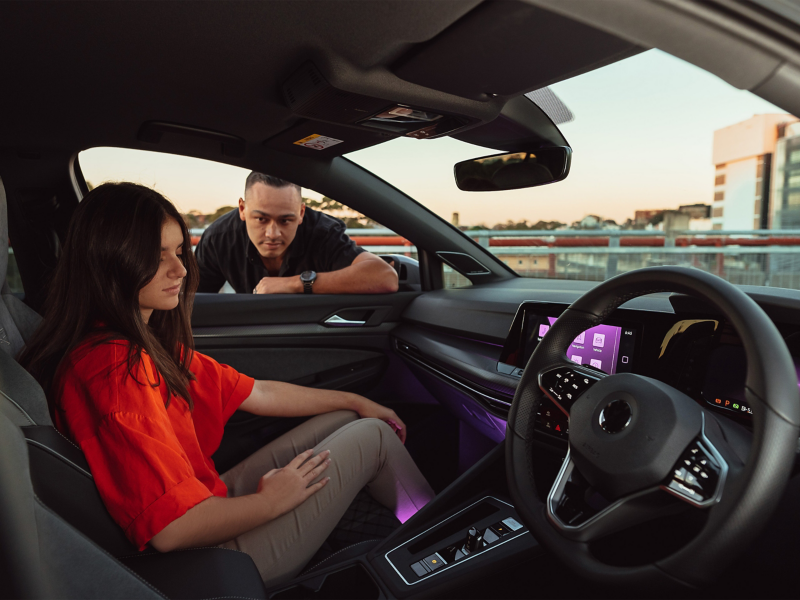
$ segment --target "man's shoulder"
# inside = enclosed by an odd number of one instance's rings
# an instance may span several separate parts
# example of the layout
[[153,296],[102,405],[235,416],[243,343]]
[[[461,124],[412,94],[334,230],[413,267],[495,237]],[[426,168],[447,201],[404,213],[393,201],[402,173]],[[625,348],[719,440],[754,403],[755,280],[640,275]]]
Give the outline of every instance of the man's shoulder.
[[202,238],[207,239],[224,237],[229,236],[234,237],[240,234],[240,230],[244,224],[239,217],[238,210],[234,209],[215,220],[203,233]]
[[346,224],[342,220],[322,212],[314,210],[310,208],[306,208],[306,214],[304,218],[304,224],[307,223],[309,228],[315,231],[326,232],[334,229],[344,231],[346,228]]

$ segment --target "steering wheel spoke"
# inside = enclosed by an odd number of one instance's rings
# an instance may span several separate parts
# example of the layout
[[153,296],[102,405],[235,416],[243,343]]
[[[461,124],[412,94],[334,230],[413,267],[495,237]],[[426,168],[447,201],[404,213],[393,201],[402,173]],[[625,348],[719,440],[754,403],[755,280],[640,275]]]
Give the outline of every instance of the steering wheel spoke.
[[590,485],[568,454],[560,471],[548,495],[546,508],[548,517],[552,525],[564,538],[579,542],[592,542],[615,532],[623,530],[659,517],[680,512],[686,509],[686,505],[665,494],[656,486],[627,495],[612,502],[608,500],[598,491]]
[[544,393],[565,415],[569,417],[571,408],[575,401],[596,383],[607,375],[603,372],[577,366],[565,360],[561,365],[540,372],[538,378],[539,387]]
[[716,503],[721,499],[729,468],[727,462],[705,434],[705,414],[703,414],[703,427],[699,436],[690,443],[674,466],[671,474],[660,488],[678,498],[696,507],[706,508]]

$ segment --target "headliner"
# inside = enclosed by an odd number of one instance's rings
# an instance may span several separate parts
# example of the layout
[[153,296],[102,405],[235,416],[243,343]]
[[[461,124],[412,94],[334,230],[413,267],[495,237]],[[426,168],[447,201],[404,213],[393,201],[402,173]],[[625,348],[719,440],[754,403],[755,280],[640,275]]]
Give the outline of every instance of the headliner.
[[[535,15],[536,24],[556,19],[559,33],[569,38],[569,28],[583,36],[587,27],[518,2],[483,3],[479,0],[440,0],[425,2],[352,0],[342,1],[292,0],[264,2],[2,2],[0,10],[5,32],[0,37],[0,78],[5,92],[1,95],[0,150],[7,156],[58,153],[102,145],[163,149],[142,144],[135,137],[142,123],[153,120],[187,124],[235,135],[257,145],[296,122],[280,96],[280,84],[309,58],[327,64],[330,72],[342,69],[361,74],[378,90],[385,81],[386,97],[406,93],[429,99],[431,108],[461,105],[477,114],[496,115],[505,98],[541,86],[542,75],[537,82],[536,61],[512,61],[505,70],[518,78],[521,67],[530,71],[525,89],[506,90],[507,96],[488,101],[455,86],[456,93],[432,89],[431,74],[409,68],[408,57],[420,56],[420,49],[447,58],[448,51],[464,47],[464,37],[452,33],[484,21],[465,18],[482,10],[521,11]],[[497,20],[480,35],[482,52],[508,51],[508,23]],[[579,63],[578,71],[600,66],[591,47],[581,53],[573,46],[568,50]],[[464,79],[474,64],[445,63],[434,65],[439,71]],[[611,44],[611,63],[632,46],[600,32],[602,44]],[[575,64],[555,72],[550,60],[546,84],[576,73]],[[530,51],[535,36],[515,36]],[[395,76],[393,65],[399,65],[405,80]],[[424,44],[430,40],[444,40],[438,45]],[[554,54],[552,45],[542,49]]]

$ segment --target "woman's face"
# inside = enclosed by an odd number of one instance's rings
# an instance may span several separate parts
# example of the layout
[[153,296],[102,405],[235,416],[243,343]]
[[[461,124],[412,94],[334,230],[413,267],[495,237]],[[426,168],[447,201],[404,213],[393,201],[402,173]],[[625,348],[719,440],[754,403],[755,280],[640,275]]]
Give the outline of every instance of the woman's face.
[[184,239],[181,228],[175,220],[170,218],[166,222],[162,228],[161,239],[161,253],[158,271],[151,281],[146,284],[139,292],[139,304],[143,317],[146,323],[154,310],[170,310],[177,307],[183,279],[187,273],[181,257],[183,252],[192,250],[183,248]]

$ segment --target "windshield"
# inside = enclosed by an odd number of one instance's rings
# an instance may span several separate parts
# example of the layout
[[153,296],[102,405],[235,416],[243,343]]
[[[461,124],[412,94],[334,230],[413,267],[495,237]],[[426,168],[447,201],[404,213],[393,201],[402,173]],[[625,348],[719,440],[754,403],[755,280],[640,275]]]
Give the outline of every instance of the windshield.
[[349,154],[348,158],[393,184],[475,239],[521,276],[599,281],[628,270],[654,265],[683,265],[703,268],[735,283],[800,288],[800,200],[800,125],[795,117],[748,92],[735,89],[713,75],[662,52],[652,50],[552,86],[550,90],[568,108],[555,120],[573,149],[571,172],[565,181],[534,188],[496,192],[463,192],[454,185],[453,166],[457,162],[499,152],[450,139],[420,140],[404,138]]

